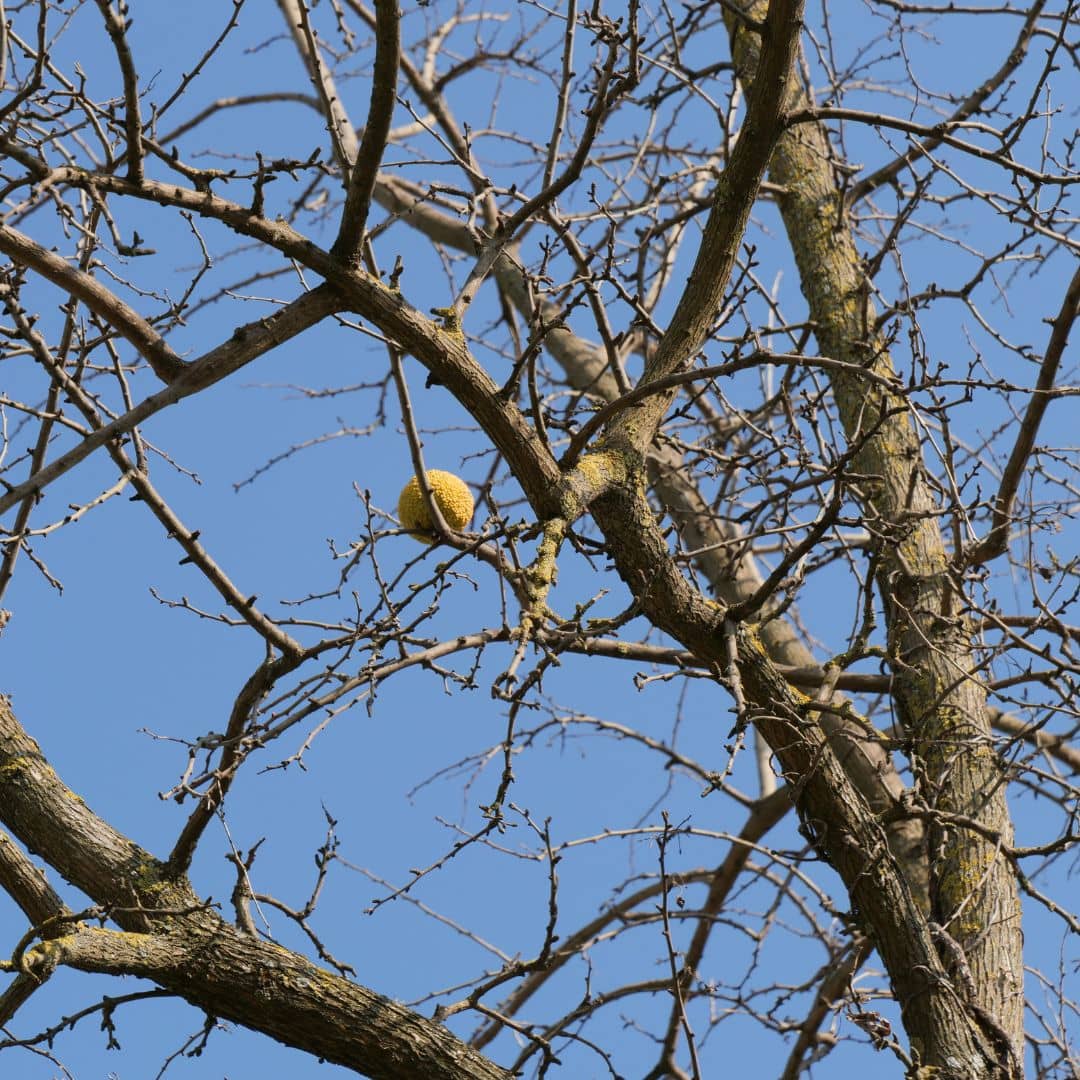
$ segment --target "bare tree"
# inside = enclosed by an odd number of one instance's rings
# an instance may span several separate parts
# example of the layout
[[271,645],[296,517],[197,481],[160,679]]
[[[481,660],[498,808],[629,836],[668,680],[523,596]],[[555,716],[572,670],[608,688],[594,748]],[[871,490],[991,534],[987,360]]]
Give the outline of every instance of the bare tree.
[[[95,1016],[112,1035],[115,1014],[150,996],[179,997],[208,1018],[182,1052],[200,1053],[219,1017],[370,1077],[706,1076],[733,1023],[775,1038],[784,1080],[875,1050],[913,1078],[1073,1077],[1077,914],[1067,895],[1077,804],[1078,471],[1069,335],[1080,308],[1074,189],[1080,25],[1074,0],[989,4],[768,0],[489,5],[291,0],[200,10],[202,51],[155,75],[135,6],[108,0],[25,0],[5,5],[0,52],[2,414],[0,596],[24,581],[60,589],[49,547],[89,518],[123,533],[127,498],[161,527],[192,584],[172,595],[152,572],[153,602],[251,647],[228,715],[162,733],[180,748],[167,798],[178,814],[171,850],[150,852],[97,815],[48,763],[55,732],[29,695],[0,705],[0,883],[26,919],[10,929],[1,1049],[63,1058],[62,1030]],[[260,886],[259,835],[228,827],[267,771],[294,781],[327,727],[382,710],[383,687],[437,682],[498,721],[501,736],[445,763],[466,799],[440,854],[394,883],[347,858],[340,844],[372,824],[330,811],[311,896],[298,904]],[[237,488],[273,483],[285,462],[316,484],[323,450],[363,458],[357,439],[398,453],[346,498],[361,525],[306,568],[301,598],[214,547],[240,512],[188,490],[200,420],[159,446],[150,422],[172,406],[189,415],[221,381],[279,360],[301,400],[334,400],[364,419],[276,449],[246,477],[239,452],[213,464]],[[339,961],[341,931],[322,931],[317,904],[332,889],[408,904],[485,952],[449,990],[401,947],[425,989],[410,1006],[383,997],[377,976]],[[434,910],[425,892],[446,868],[472,858],[542,867],[545,895],[505,949]],[[65,970],[148,979],[154,987],[103,999],[38,1031],[19,1025],[33,996]],[[563,782],[519,799],[522,762],[555,759],[567,744],[582,748],[595,831],[566,829]],[[599,870],[606,899],[574,926],[560,878],[598,847],[627,849],[622,871]],[[643,694],[652,723],[562,700],[585,681]],[[629,744],[651,770],[645,810],[617,806],[619,754]],[[123,686],[103,684],[82,707],[114,716],[104,741],[132,738]],[[209,850],[230,860],[232,907],[214,904],[195,856]],[[48,680],[48,631],[13,601],[7,638],[32,641]],[[233,94],[227,67],[259,64],[271,88]],[[448,504],[436,465],[454,465],[477,502]],[[413,736],[401,721],[395,751],[407,760]],[[313,347],[338,358],[312,375]],[[1063,940],[1060,972],[1044,959]]]

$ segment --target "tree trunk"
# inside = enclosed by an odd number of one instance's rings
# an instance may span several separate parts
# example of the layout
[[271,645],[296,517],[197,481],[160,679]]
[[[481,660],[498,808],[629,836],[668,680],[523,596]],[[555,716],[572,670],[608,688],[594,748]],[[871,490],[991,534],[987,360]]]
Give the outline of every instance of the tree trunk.
[[[849,442],[858,448],[853,471],[874,478],[859,489],[868,528],[882,540],[878,584],[885,607],[897,712],[912,741],[918,796],[927,804],[930,825],[931,907],[935,920],[963,949],[972,980],[957,980],[958,992],[966,998],[965,982],[974,988],[973,1012],[1000,1056],[1003,1034],[1017,1057],[1023,1048],[1023,970],[1019,896],[1014,874],[1000,849],[1014,841],[1001,763],[993,745],[984,688],[976,673],[971,630],[964,616],[966,602],[944,546],[935,502],[925,479],[918,435],[884,343],[874,330],[875,315],[833,166],[827,131],[817,121],[792,127],[779,138],[770,166],[770,177],[782,190],[778,200],[821,352],[898,382],[894,393],[860,376],[830,371],[834,394]],[[752,85],[761,41],[742,21],[725,9],[739,78]],[[908,1028],[912,1044],[924,1063],[947,1067],[953,1051],[914,1026]],[[808,93],[793,84],[788,111],[811,106]],[[745,8],[751,19],[762,20],[768,4],[759,0]],[[956,816],[977,822],[980,832],[956,822]]]

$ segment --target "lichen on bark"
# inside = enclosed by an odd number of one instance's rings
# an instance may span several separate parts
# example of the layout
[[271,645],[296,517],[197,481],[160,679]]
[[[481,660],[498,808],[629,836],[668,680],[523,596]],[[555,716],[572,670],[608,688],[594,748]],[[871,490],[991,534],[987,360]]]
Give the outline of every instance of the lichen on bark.
[[[1023,970],[1018,891],[1012,870],[1000,849],[1012,843],[1012,829],[998,757],[991,749],[990,724],[972,638],[958,629],[955,614],[965,603],[945,546],[933,496],[924,478],[921,449],[908,401],[852,372],[831,370],[833,396],[850,444],[858,446],[852,468],[877,482],[861,488],[868,526],[885,541],[877,581],[886,617],[896,711],[912,740],[914,769],[930,813],[931,905],[937,922],[949,926],[966,952],[977,992],[977,1006],[994,1018],[1017,1048],[1023,1040]],[[876,318],[856,241],[845,214],[828,133],[819,121],[790,126],[778,140],[769,171],[821,353],[883,376],[896,377],[889,351],[875,328]],[[753,86],[760,58],[760,40],[743,19],[725,9],[737,72],[744,85]],[[922,1041],[924,1063],[945,1065],[950,1050],[909,1029],[909,1035]],[[788,108],[792,111],[812,105],[808,92],[793,78],[789,87]],[[981,830],[938,825],[934,810],[973,819]],[[742,4],[750,19],[761,20],[769,7],[766,0]]]

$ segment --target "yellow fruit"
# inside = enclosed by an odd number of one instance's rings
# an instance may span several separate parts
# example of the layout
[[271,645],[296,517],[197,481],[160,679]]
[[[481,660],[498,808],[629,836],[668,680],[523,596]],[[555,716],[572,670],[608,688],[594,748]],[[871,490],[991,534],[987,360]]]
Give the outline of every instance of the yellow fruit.
[[[426,480],[436,503],[447,525],[454,530],[463,530],[472,519],[475,505],[473,497],[467,485],[459,477],[446,471],[433,469],[426,472]],[[398,502],[398,517],[411,536],[423,543],[433,543],[435,539],[431,520],[418,479],[414,476],[401,491]]]

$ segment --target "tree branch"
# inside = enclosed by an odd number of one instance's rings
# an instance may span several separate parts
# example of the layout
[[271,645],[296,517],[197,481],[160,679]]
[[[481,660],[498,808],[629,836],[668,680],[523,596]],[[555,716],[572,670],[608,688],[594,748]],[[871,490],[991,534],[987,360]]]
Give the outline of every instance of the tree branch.
[[378,170],[386,145],[396,101],[396,89],[400,47],[400,13],[397,0],[375,0],[376,14],[376,51],[368,116],[358,152],[350,167],[346,198],[337,238],[330,253],[353,265],[359,265],[365,227]]
[[1051,336],[1040,368],[1036,385],[1020,425],[1016,440],[1005,468],[994,504],[992,524],[989,533],[963,556],[965,566],[977,566],[998,557],[1007,550],[1013,507],[1019,486],[1027,471],[1030,458],[1042,419],[1051,400],[1056,377],[1072,326],[1080,312],[1080,267],[1073,274],[1058,314],[1053,322]]
[[[60,779],[18,723],[6,698],[0,697],[0,818],[26,846],[38,852],[67,879],[103,906],[127,934],[85,927],[37,945],[25,954],[28,970],[43,977],[59,963],[90,972],[137,975],[149,979],[209,1013],[259,1031],[319,1057],[360,1071],[376,1080],[509,1080],[506,1072],[467,1047],[439,1025],[366,988],[316,966],[300,955],[235,929],[199,900],[184,876],[170,877],[165,865],[96,816]],[[252,993],[253,972],[257,974],[258,993]]]
[[[698,253],[671,321],[654,354],[647,362],[640,382],[648,383],[679,371],[694,358],[706,340],[721,305],[749,217],[776,142],[783,129],[789,81],[802,27],[803,0],[771,0],[765,20],[767,43],[761,54],[760,78],[753,85],[747,117],[740,137],[718,182]],[[607,435],[610,442],[643,456],[676,391],[672,389],[642,401],[615,419]]]
[[124,414],[87,435],[69,451],[34,472],[26,481],[10,487],[0,498],[0,513],[4,513],[25,498],[36,494],[112,440],[131,432],[138,425],[162,410],[224,379],[255,359],[314,325],[328,315],[341,309],[342,302],[333,287],[322,285],[291,302],[272,315],[237,328],[228,340],[183,367],[183,374],[163,390],[150,396]]
[[14,228],[0,223],[0,250],[18,264],[33,270],[69,294],[76,297],[107,324],[114,327],[147,361],[157,376],[166,384],[173,383],[188,367],[150,324],[94,278],[70,265],[64,258],[46,249]]

